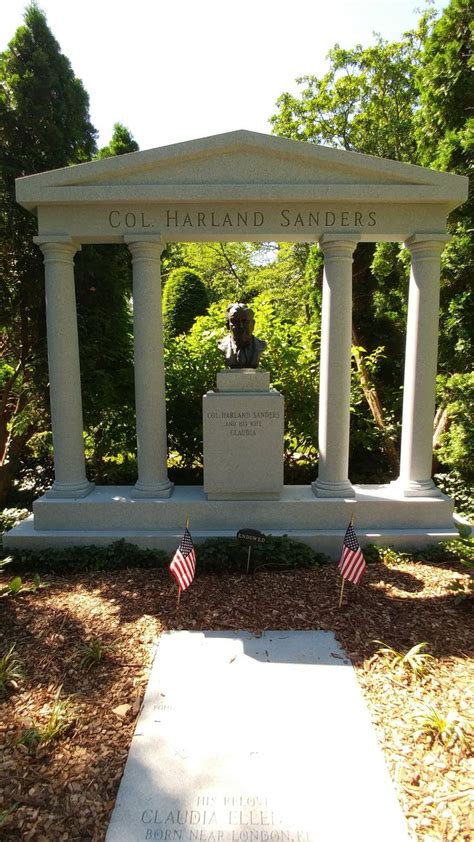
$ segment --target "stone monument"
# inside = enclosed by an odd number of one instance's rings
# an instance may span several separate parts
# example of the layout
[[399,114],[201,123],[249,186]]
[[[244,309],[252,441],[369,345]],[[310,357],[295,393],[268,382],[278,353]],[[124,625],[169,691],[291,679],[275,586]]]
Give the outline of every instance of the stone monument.
[[218,345],[228,367],[217,374],[216,390],[207,392],[203,400],[204,490],[209,500],[236,499],[279,499],[283,489],[283,458],[284,404],[283,395],[270,387],[269,372],[258,368],[260,357],[266,346],[265,342],[253,336],[254,321],[253,312],[243,303],[233,303],[227,309],[227,325],[230,332]]
[[[346,526],[354,510],[360,541],[405,548],[448,540],[458,534],[453,518],[453,501],[441,493],[432,480],[432,438],[435,403],[441,253],[448,239],[445,217],[468,197],[467,177],[338,149],[240,130],[18,178],[15,191],[20,205],[38,217],[38,236],[33,240],[44,254],[50,397],[55,475],[54,485],[33,504],[34,514],[3,536],[4,549],[40,549],[85,544],[109,544],[122,538],[143,547],[157,547],[174,552],[187,516],[196,541],[245,527],[287,534],[339,559]],[[204,398],[206,488],[193,486],[172,487],[167,466],[166,394],[161,303],[161,255],[169,242],[317,242],[324,254],[318,406],[312,407],[318,430],[319,471],[310,485],[284,487],[280,497],[282,469],[283,401],[269,389],[267,376],[247,350],[237,349],[239,367],[220,372],[216,390]],[[74,257],[83,244],[126,244],[132,258],[137,475],[135,484],[123,486],[93,485],[86,476]],[[400,473],[394,484],[358,485],[349,479],[352,279],[353,255],[358,243],[404,242],[411,255],[407,311]]]

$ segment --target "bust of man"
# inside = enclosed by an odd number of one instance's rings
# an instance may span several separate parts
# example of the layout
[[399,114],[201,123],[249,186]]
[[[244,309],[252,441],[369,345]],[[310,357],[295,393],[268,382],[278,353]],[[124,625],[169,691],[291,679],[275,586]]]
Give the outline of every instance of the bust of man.
[[252,310],[242,303],[232,303],[227,309],[227,323],[230,333],[218,343],[218,347],[225,357],[226,366],[230,368],[258,368],[260,356],[266,347],[266,342],[253,336],[254,319]]

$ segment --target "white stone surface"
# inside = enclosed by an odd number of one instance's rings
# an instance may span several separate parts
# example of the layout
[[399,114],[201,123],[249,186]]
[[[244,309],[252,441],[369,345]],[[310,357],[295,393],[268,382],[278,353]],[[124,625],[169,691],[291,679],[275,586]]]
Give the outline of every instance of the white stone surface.
[[353,254],[357,244],[357,238],[326,235],[320,240],[324,258],[323,295],[322,302],[318,440],[319,462],[317,479],[313,484],[313,492],[319,497],[350,497],[355,495],[348,477],[349,454],[350,397],[352,328],[352,272]]
[[71,237],[57,237],[47,241],[38,237],[34,239],[44,253],[45,269],[46,307],[50,402],[54,450],[55,482],[49,492],[49,496],[77,498],[89,494],[93,486],[86,478],[83,433],[82,399],[74,274],[74,255],[78,249],[78,244],[71,241]]
[[374,543],[405,548],[420,547],[459,535],[453,520],[453,502],[443,494],[438,498],[406,498],[398,493],[395,486],[356,486],[354,499],[315,498],[309,486],[285,486],[279,500],[239,500],[231,501],[207,500],[203,488],[177,486],[171,499],[133,499],[133,488],[124,486],[96,487],[89,496],[82,499],[52,499],[45,495],[34,503],[34,516],[3,535],[4,549],[23,548],[27,549],[92,544],[108,544],[122,538],[142,547],[154,547],[173,552],[182,535],[183,526],[189,516],[191,531],[196,542],[218,536],[233,537],[240,528],[256,528],[275,535],[287,534],[336,559],[340,557],[343,536],[353,513],[360,544]]
[[236,131],[17,179],[17,200],[38,215],[40,234],[67,232],[82,242],[121,242],[130,234],[162,234],[166,241],[310,241],[318,240],[324,233],[355,233],[364,241],[391,240],[402,241],[418,232],[445,232],[447,213],[467,198],[467,178],[412,165],[246,131]]
[[350,662],[330,632],[267,632],[258,638],[244,632],[173,632],[162,635],[106,838],[107,842],[131,842],[135,840],[175,840],[179,842],[338,842],[408,842],[407,829]]
[[208,392],[203,398],[203,444],[204,488],[209,500],[230,500],[279,498],[283,489],[283,460],[284,404],[283,396],[275,390],[253,392]]
[[165,385],[161,291],[161,254],[165,244],[158,238],[144,237],[136,240],[128,236],[127,242],[132,255],[133,271],[134,364],[137,440],[138,478],[134,493],[138,497],[169,497],[174,487],[167,476],[167,446]]
[[218,392],[231,392],[235,391],[240,392],[268,391],[270,384],[270,376],[268,372],[261,368],[254,369],[250,368],[243,369],[224,369],[218,372],[217,371],[216,384]]
[[405,496],[437,496],[439,492],[432,481],[432,439],[436,384],[439,310],[440,255],[449,238],[417,235],[404,244],[410,249],[412,259],[411,266],[408,309],[405,363],[402,429],[399,488]]
[[[285,209],[289,202],[298,202],[300,207],[312,202],[329,201],[340,211],[347,210],[338,203],[345,202],[359,206],[374,202],[392,205],[396,214],[400,208],[422,204],[421,215],[429,214],[434,204],[442,205],[442,226],[450,209],[465,200],[467,193],[467,178],[393,161],[241,130],[71,167],[17,179],[17,200],[29,209],[47,206],[54,209],[60,222],[64,206],[72,203],[95,204],[109,202],[112,209],[123,211],[119,223],[118,216],[114,221],[121,233],[130,233],[131,221],[125,222],[126,211],[140,214],[143,202],[170,202],[173,210],[181,202],[198,203],[244,201],[263,203],[278,201]],[[139,214],[136,223],[145,233],[148,220],[142,221]],[[180,225],[184,234],[181,239],[189,238],[190,225]],[[107,214],[103,214],[104,224],[113,235]],[[338,227],[348,227],[348,219],[342,219]],[[288,233],[294,234],[301,223],[297,222]],[[52,218],[46,216],[43,221],[49,225]],[[254,209],[261,212],[259,205]]]
[[[181,513],[181,526],[173,529],[160,529],[140,530],[131,528],[87,530],[75,529],[61,529],[41,530],[33,528],[33,515],[3,536],[3,550],[43,550],[47,548],[57,549],[65,547],[88,546],[107,546],[118,540],[124,540],[142,548],[163,550],[171,555],[175,552],[183,533],[183,526],[190,511],[183,507]],[[381,546],[394,547],[400,550],[405,550],[432,545],[458,537],[460,531],[452,524],[446,527],[390,528],[360,529],[357,535],[362,546],[375,543]],[[335,561],[340,558],[343,538],[348,524],[343,529],[317,528],[303,529],[299,528],[271,529],[267,533],[277,536],[286,536],[304,543]],[[210,538],[224,537],[235,538],[236,530],[203,528],[193,531],[193,541],[198,544]],[[260,526],[257,520],[255,527]],[[250,523],[246,520],[246,528]]]

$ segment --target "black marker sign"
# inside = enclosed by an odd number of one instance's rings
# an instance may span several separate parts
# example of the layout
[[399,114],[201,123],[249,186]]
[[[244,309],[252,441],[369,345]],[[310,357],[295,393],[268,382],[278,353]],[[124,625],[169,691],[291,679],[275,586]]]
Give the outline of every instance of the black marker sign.
[[251,546],[259,544],[264,544],[266,541],[266,537],[263,533],[259,531],[254,529],[249,528],[247,529],[240,529],[237,534],[237,539],[247,546]]

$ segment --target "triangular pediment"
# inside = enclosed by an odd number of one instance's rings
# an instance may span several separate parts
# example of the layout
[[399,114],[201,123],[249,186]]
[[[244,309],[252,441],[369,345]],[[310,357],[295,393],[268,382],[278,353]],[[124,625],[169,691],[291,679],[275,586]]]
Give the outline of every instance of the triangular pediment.
[[241,130],[69,167],[23,178],[17,180],[17,199],[26,207],[33,209],[42,204],[95,203],[111,199],[122,201],[138,198],[153,201],[237,200],[259,197],[263,201],[324,198],[331,194],[335,199],[347,199],[357,196],[379,201],[442,202],[455,206],[466,198],[466,178],[407,164],[327,147]]

